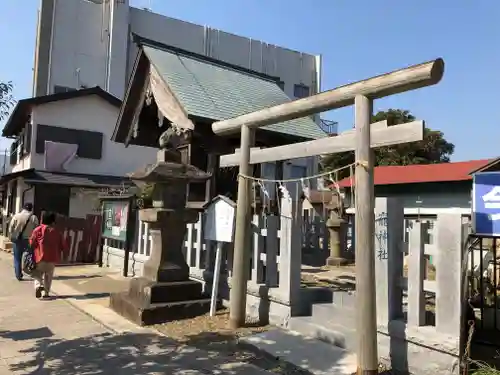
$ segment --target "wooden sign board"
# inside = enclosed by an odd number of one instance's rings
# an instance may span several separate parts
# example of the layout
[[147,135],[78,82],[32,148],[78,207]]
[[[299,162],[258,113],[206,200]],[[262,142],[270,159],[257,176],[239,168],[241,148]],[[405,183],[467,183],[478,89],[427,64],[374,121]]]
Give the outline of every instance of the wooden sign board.
[[205,205],[204,222],[204,239],[207,240],[219,242],[233,242],[235,221],[236,203],[227,197],[219,195],[214,198],[208,203]]

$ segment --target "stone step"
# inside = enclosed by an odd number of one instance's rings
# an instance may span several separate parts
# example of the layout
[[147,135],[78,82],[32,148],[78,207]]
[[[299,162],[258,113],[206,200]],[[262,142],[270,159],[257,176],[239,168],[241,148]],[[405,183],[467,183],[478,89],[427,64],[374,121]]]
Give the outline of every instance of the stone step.
[[332,302],[338,306],[343,307],[352,308],[353,310],[356,306],[356,295],[354,291],[339,291],[335,290],[337,291],[333,291]]
[[144,293],[145,289],[148,289],[148,297],[151,304],[162,303],[167,303],[190,300],[196,300],[203,297],[202,290],[203,286],[200,282],[192,280],[169,282],[153,282],[141,277],[131,279],[129,292],[131,296],[138,296]]
[[[110,295],[110,306],[114,311],[137,324],[143,326],[165,323],[170,321],[191,318],[207,313],[210,308],[211,299],[205,298],[163,303],[150,303],[139,296],[130,295],[128,292],[114,293]],[[220,300],[217,304],[221,307]]]
[[303,310],[305,315],[311,315],[312,311],[312,305],[319,303],[333,303],[333,294],[331,289],[322,287],[308,287],[301,289],[301,299],[303,302],[304,306],[307,306],[307,309]]
[[315,375],[351,375],[355,373],[357,365],[355,353],[328,344],[316,339],[302,335],[297,332],[277,328],[262,333],[240,338],[240,342],[247,343],[256,347],[282,360],[293,364]]
[[341,325],[333,324],[332,323],[327,325],[319,323],[313,319],[315,317],[292,317],[289,322],[289,329],[300,333],[305,336],[314,338],[323,342],[340,348],[354,351],[357,345],[356,338],[356,332],[352,329]]
[[181,301],[172,302],[164,303],[151,303],[148,307],[152,309],[159,309],[167,307],[185,307],[187,308],[191,306],[204,305],[209,305],[212,299],[208,298],[199,298],[201,299],[196,299]]
[[356,310],[351,308],[343,307],[339,306],[335,304],[329,304],[316,304],[312,306],[312,314],[313,320],[319,324],[323,325],[328,326],[332,324],[336,325],[340,325],[350,327],[355,327],[356,323]]
[[354,292],[348,291],[343,291],[335,290],[331,288],[327,287],[321,287],[306,287],[301,289],[302,297],[305,303],[311,306],[307,315],[311,315],[312,311],[312,307],[316,304],[329,304],[333,303],[338,306],[343,307],[355,309],[356,303],[356,296]]

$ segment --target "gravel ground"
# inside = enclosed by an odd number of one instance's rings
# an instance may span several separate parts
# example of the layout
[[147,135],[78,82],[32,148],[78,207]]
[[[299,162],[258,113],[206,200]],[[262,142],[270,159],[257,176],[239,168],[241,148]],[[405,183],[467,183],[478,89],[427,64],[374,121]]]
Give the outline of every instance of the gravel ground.
[[156,329],[171,338],[176,340],[181,343],[201,349],[205,350],[214,355],[219,355],[243,362],[249,363],[275,374],[284,374],[311,375],[311,373],[279,359],[248,344],[239,342],[239,338],[268,330],[271,326],[262,326],[248,321],[246,327],[235,330],[228,329],[228,319],[229,315],[228,310],[224,309],[217,312],[216,316],[210,317],[208,314],[185,320],[171,322],[155,326]]

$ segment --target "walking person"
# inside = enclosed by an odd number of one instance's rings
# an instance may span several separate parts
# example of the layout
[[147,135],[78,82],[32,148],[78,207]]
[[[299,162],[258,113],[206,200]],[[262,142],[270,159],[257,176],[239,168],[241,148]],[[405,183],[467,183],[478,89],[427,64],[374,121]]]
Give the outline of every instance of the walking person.
[[23,279],[22,266],[22,257],[24,252],[28,249],[29,243],[29,239],[33,231],[39,224],[38,218],[33,213],[33,203],[26,203],[21,211],[13,216],[9,224],[9,231],[11,240],[13,243],[14,269],[16,278],[20,281]]
[[56,214],[49,212],[42,214],[42,224],[37,227],[32,233],[30,240],[31,246],[34,252],[34,256],[36,267],[31,276],[34,278],[35,296],[38,298],[49,298],[50,292],[55,266],[60,261],[62,253],[68,253],[68,247],[61,232],[55,227],[56,219]]

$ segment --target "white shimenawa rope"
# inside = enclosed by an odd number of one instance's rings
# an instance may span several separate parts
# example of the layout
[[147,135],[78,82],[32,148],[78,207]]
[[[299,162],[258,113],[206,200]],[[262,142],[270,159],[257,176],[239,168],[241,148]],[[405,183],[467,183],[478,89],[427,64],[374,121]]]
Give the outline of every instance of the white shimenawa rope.
[[[265,186],[266,183],[276,183],[276,190],[277,194],[280,189],[283,192],[288,191],[284,185],[288,183],[297,182],[301,184],[301,189],[296,189],[295,193],[296,193],[295,201],[298,202],[300,191],[304,194],[308,195],[309,189],[309,184],[306,184],[305,181],[317,179],[325,176],[329,176],[330,180],[333,184],[336,192],[340,195],[340,190],[337,179],[340,171],[347,169],[351,172],[349,177],[351,186],[351,202],[354,202],[354,170],[356,166],[362,166],[363,168],[367,168],[369,164],[365,161],[359,161],[336,169],[310,176],[298,178],[286,179],[276,180],[278,179],[269,179],[258,177],[249,176],[239,173],[238,177],[244,178],[253,181],[254,186],[259,186],[261,190],[263,202],[263,206],[266,207],[266,198],[270,203],[272,200],[268,190]],[[257,191],[253,188],[253,196],[254,202],[256,201]],[[326,217],[326,206],[323,204],[324,216]],[[298,215],[299,205],[296,205],[296,215]],[[281,211],[280,203],[278,199],[278,210]],[[325,202],[325,197],[322,198],[323,203]],[[322,191],[323,196],[326,191]],[[256,206],[254,205],[254,211]]]
[[298,178],[276,180],[278,179],[268,179],[259,177],[255,177],[246,175],[239,173],[238,176],[247,179],[262,183],[279,183],[298,182],[302,182],[306,180],[310,180],[320,178],[325,176],[329,176],[338,175],[338,172],[343,171],[341,170],[348,169],[353,170],[355,166],[360,165],[365,167],[368,164],[364,162],[359,162],[355,163],[352,163],[337,169],[310,176]]

